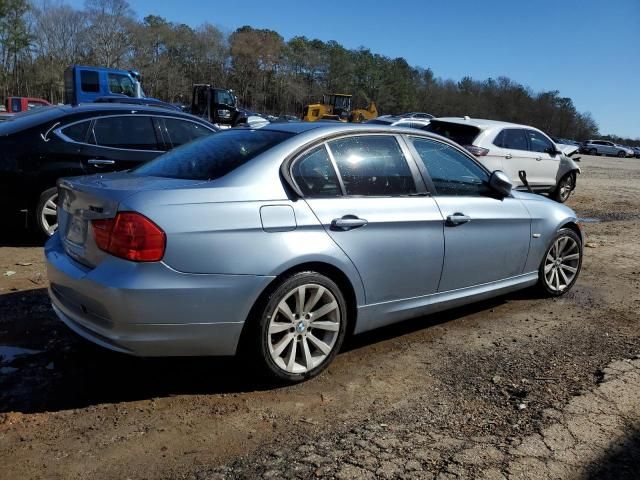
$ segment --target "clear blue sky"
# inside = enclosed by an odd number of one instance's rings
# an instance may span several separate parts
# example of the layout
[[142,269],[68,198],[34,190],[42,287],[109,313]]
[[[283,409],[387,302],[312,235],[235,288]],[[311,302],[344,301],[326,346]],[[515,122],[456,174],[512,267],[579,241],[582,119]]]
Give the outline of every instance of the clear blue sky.
[[[299,35],[326,40],[335,40],[349,48],[365,47],[376,53],[392,57],[404,57],[412,65],[432,68],[436,76],[458,80],[467,74],[478,80],[503,75],[537,90],[559,90],[561,95],[571,97],[579,111],[591,112],[602,132],[640,138],[640,0],[537,0],[533,2],[514,0],[475,0],[398,2],[394,1],[328,0],[321,1],[281,0],[204,1],[200,0],[129,0],[139,18],[149,14],[160,15],[171,21],[196,26],[206,21],[228,32],[245,25],[276,30],[286,39]],[[81,7],[84,0],[69,0],[72,5]]]

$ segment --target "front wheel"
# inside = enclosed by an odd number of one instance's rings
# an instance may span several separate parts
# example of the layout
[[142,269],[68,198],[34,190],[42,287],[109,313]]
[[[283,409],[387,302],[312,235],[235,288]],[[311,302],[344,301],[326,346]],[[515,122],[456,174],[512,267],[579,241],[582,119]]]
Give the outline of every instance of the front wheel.
[[617,155],[620,158],[624,158],[626,157],[626,153],[623,151],[619,151]]
[[598,154],[598,153],[597,149],[593,148],[589,150],[589,154],[595,156],[599,155]]
[[551,198],[560,203],[566,202],[575,188],[576,184],[576,177],[574,173],[570,173],[563,176],[556,188],[551,195]]
[[256,336],[259,361],[268,375],[281,381],[298,382],[314,377],[326,368],[340,349],[345,336],[347,320],[347,310],[344,297],[339,288],[332,280],[316,272],[302,272],[293,275],[283,281],[269,297],[258,321]]
[[57,229],[58,225],[57,216],[57,206],[58,192],[56,187],[50,188],[41,193],[34,213],[35,217],[35,224],[37,231],[49,237],[53,235]]
[[564,228],[559,230],[550,245],[546,251],[539,268],[539,286],[542,291],[551,296],[559,296],[564,294],[570,290],[575,283],[578,277],[581,268],[583,251],[581,240],[578,234],[569,228]]

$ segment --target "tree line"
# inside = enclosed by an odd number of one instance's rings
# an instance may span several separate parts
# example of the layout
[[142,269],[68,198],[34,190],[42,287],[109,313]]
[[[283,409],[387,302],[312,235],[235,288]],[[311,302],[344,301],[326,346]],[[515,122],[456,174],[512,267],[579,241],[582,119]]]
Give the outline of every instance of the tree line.
[[410,111],[425,111],[437,116],[465,116],[496,119],[533,125],[555,136],[584,140],[598,135],[598,126],[589,113],[578,112],[570,98],[561,96],[558,91],[537,92],[506,77],[492,78],[481,81],[466,77],[459,81],[437,78],[431,69],[409,65],[404,58],[389,58],[364,48],[348,49],[334,41],[322,41],[299,36],[287,41],[275,31],[244,26],[227,35],[207,22],[196,28],[152,15],[138,21],[127,0],[86,0],[83,10],[46,0],[36,4],[26,0],[0,0],[0,87],[4,96],[17,95],[41,97],[55,103],[63,100],[63,71],[68,65],[81,64],[140,70],[143,76],[143,86],[147,95],[171,102],[190,104],[193,83],[209,83],[216,86],[233,89],[245,107],[263,113],[300,115],[305,104],[317,102],[323,93],[352,93],[356,107],[366,107],[370,101],[375,101],[381,114],[392,114]]

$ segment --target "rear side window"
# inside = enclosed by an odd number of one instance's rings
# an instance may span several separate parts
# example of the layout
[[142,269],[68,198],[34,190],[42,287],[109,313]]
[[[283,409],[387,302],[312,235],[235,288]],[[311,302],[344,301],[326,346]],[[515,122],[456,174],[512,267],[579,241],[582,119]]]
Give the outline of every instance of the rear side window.
[[211,134],[212,131],[197,123],[178,119],[166,118],[164,120],[166,128],[170,138],[171,144],[175,147],[180,146],[198,138]]
[[443,143],[427,139],[413,137],[412,141],[425,167],[435,186],[437,195],[458,196],[480,196],[489,194],[491,190],[488,186],[489,176],[486,171],[469,158],[454,148]]
[[528,149],[527,139],[522,129],[505,129],[501,131],[493,142],[498,147],[510,149],[527,151]]
[[343,181],[345,189],[347,195],[364,196],[394,196],[411,194],[416,192],[415,182],[406,160],[395,138],[391,136],[375,136],[371,135],[344,138],[332,141],[328,143]]
[[542,134],[533,130],[526,130],[526,133],[529,139],[530,150],[536,152],[548,152],[554,149],[551,141]]
[[481,131],[475,126],[432,120],[429,125],[423,128],[424,130],[429,131],[449,139],[461,145],[472,145],[474,141]]
[[87,136],[91,121],[80,122],[61,129],[61,133],[72,140],[78,142],[86,142]]
[[325,146],[321,145],[302,156],[293,166],[291,173],[296,183],[304,195],[310,197],[333,197],[341,195],[341,192],[337,176],[329,157]]
[[92,71],[80,71],[81,87],[82,91],[87,92],[94,93],[100,91],[99,80],[99,76],[98,72]]
[[93,131],[94,135],[95,143],[100,146],[116,148],[143,150],[160,150],[154,129],[152,118],[148,116],[143,116],[129,115],[127,116],[121,116],[102,118],[96,120]]
[[227,174],[278,144],[291,137],[291,133],[266,130],[232,129],[204,137],[173,150],[134,170],[139,175],[198,180],[211,180],[219,178]]

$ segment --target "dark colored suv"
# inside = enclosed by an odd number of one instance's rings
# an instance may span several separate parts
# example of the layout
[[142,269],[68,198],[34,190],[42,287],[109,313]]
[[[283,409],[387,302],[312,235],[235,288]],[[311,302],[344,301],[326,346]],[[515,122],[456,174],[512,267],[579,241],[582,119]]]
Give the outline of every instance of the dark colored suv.
[[52,235],[57,226],[57,197],[56,182],[57,178],[130,169],[150,160],[166,151],[195,139],[218,131],[215,126],[200,118],[173,110],[143,105],[109,104],[94,103],[74,106],[48,107],[18,115],[0,125],[0,199],[3,209],[16,212],[20,211],[28,215],[28,223],[48,235]]

